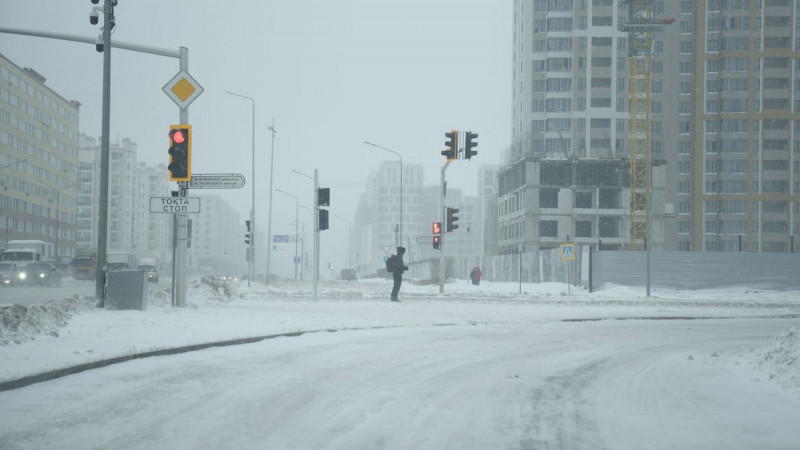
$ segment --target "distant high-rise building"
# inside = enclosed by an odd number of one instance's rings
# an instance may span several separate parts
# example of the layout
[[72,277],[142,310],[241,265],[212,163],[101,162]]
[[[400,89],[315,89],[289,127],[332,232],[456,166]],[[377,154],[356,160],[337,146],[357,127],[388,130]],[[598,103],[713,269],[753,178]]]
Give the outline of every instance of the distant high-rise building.
[[46,79],[33,69],[19,67],[0,53],[0,152],[0,238],[3,245],[10,240],[42,240],[53,244],[57,263],[64,264],[73,256],[76,243],[77,182],[79,102],[69,101],[45,85]]
[[[696,2],[681,1],[681,50],[693,54],[694,75],[681,81],[681,92],[689,103],[693,100],[694,121],[689,122],[687,117],[686,133],[693,132],[693,142],[679,149],[678,172],[678,234],[688,236],[691,250],[707,251],[794,252],[798,250],[798,217],[800,161],[800,21],[795,20],[800,10],[800,2],[793,0],[724,1],[705,0]],[[697,37],[693,42],[690,32]]]
[[[135,211],[138,206],[137,183],[138,172],[137,163],[137,145],[126,137],[120,142],[112,142],[109,147],[110,161],[108,206],[108,251],[129,252],[136,248]],[[79,248],[96,248],[98,237],[97,228],[99,188],[101,147],[97,139],[81,134],[80,143],[78,172],[79,190],[78,202],[79,216],[77,227],[77,244]]]
[[156,259],[163,264],[171,263],[172,247],[172,235],[173,215],[160,213],[150,213],[150,197],[167,197],[171,196],[167,167],[163,163],[155,166],[150,166],[140,161],[137,172],[137,206],[133,209],[134,237],[134,250],[139,257]]

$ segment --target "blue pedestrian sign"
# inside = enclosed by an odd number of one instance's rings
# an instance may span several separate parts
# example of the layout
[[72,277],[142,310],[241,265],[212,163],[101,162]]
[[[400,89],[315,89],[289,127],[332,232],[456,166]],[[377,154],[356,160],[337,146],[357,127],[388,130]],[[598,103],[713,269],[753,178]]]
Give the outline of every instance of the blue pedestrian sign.
[[298,256],[297,256],[295,257],[294,258],[294,264],[300,264],[301,260],[302,259]]
[[569,244],[561,244],[559,248],[560,248],[561,261],[575,261],[574,243]]

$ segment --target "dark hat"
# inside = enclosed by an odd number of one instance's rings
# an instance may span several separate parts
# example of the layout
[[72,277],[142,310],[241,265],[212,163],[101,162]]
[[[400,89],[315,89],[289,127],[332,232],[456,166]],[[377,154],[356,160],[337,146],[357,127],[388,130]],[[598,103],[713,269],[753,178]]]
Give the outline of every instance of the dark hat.
[[406,250],[404,247],[397,247],[397,254],[404,254]]

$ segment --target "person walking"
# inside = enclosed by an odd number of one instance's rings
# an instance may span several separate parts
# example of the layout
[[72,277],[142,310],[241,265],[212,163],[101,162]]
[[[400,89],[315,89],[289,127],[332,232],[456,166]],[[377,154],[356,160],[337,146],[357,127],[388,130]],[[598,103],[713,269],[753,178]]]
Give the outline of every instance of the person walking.
[[481,271],[479,267],[474,267],[471,272],[470,275],[471,280],[473,285],[480,285]]
[[387,271],[392,272],[394,284],[391,294],[391,301],[399,302],[398,296],[402,281],[403,272],[408,270],[408,266],[404,265],[403,258],[405,251],[405,247],[397,247],[397,253],[388,258],[386,262],[386,267]]

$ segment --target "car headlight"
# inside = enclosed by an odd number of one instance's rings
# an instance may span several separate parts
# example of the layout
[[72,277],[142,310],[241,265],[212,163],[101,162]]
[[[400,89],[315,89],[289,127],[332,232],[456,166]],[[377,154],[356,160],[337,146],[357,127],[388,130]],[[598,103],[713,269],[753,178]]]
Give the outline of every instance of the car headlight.
[[20,280],[21,279],[25,279],[27,276],[25,272],[21,272],[19,275]]
[[46,276],[46,274],[42,273],[38,276],[40,276],[40,278],[45,278]]

